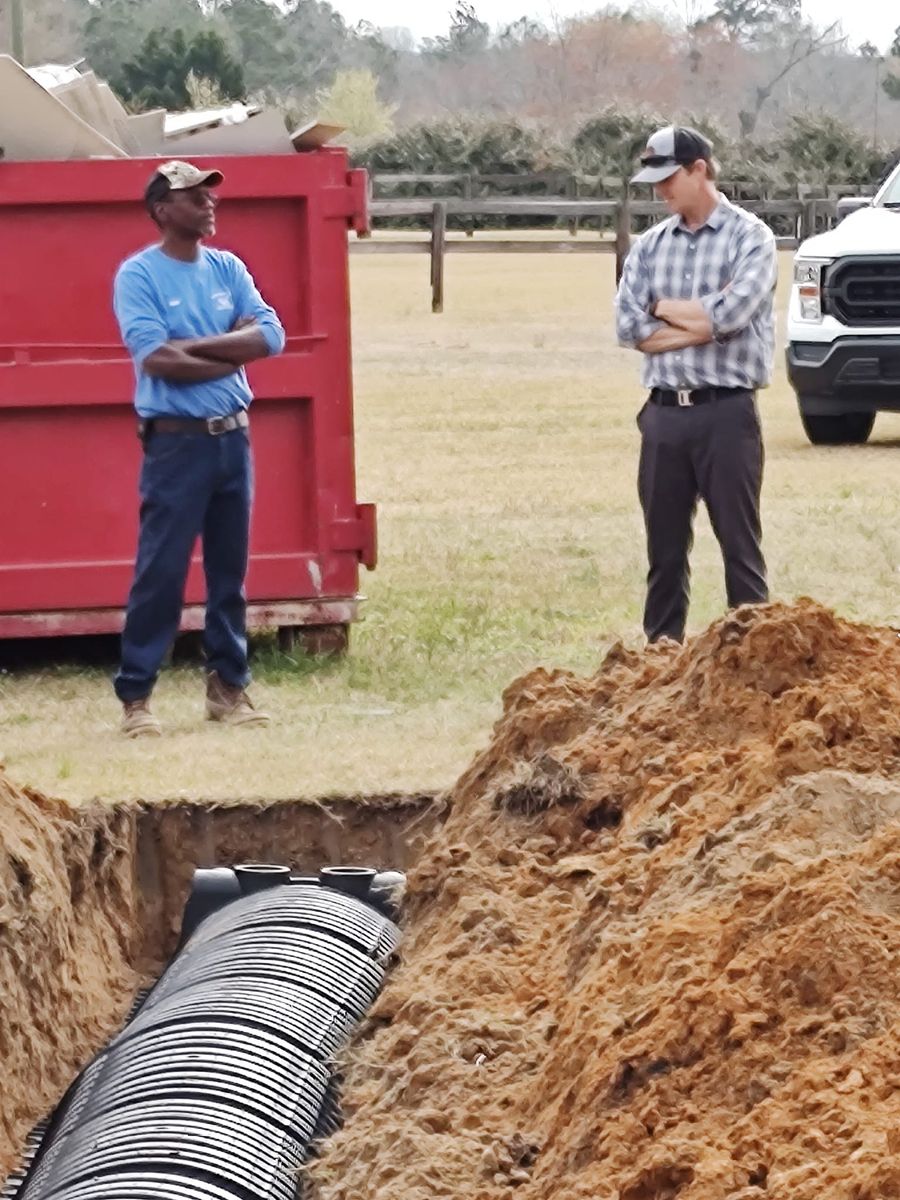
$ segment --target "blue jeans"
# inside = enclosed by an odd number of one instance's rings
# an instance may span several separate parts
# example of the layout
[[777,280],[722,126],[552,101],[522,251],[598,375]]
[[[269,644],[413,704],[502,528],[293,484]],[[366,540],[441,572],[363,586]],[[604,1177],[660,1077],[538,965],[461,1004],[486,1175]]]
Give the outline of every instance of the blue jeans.
[[247,659],[245,578],[249,551],[249,528],[253,486],[251,449],[246,428],[215,436],[204,433],[151,433],[146,443],[140,481],[141,506],[138,553],[122,639],[121,664],[114,683],[116,694],[123,703],[147,697],[154,687],[163,660],[178,631],[190,558],[197,538],[201,535],[207,594],[204,646],[209,670],[215,670],[227,685],[245,687],[250,679]]

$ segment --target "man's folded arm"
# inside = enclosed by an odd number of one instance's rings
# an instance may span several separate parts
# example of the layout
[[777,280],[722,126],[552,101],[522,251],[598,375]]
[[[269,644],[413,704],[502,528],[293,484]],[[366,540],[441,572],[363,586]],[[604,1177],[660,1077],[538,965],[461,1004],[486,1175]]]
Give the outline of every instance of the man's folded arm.
[[208,382],[224,378],[236,372],[240,368],[228,361],[215,361],[209,358],[204,358],[188,351],[176,342],[166,342],[147,355],[141,363],[141,369],[147,375],[174,383],[197,383]]
[[649,277],[643,257],[643,245],[639,240],[631,249],[626,259],[616,297],[616,331],[619,345],[640,350],[648,338],[664,328],[664,323],[650,315],[651,295]]
[[254,323],[224,334],[179,341],[172,344],[192,356],[229,365],[234,369],[239,368],[259,359],[268,357],[271,352],[268,341],[262,329]]

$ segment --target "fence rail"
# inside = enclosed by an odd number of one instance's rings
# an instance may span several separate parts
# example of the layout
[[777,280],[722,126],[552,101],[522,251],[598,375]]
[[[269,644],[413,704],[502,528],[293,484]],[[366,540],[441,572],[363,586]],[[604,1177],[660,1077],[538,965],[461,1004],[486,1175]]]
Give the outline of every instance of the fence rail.
[[[397,188],[457,188],[462,198],[477,198],[493,189],[507,189],[521,193],[538,186],[554,190],[560,198],[577,199],[586,198],[619,199],[624,182],[617,176],[562,170],[548,170],[528,173],[500,173],[452,172],[437,174],[404,172],[396,173],[375,171],[370,173],[370,193],[372,199],[390,199]],[[873,195],[876,189],[876,184],[832,183],[779,183],[723,179],[719,186],[736,201],[793,199],[804,200],[814,197],[836,199],[850,195]],[[450,198],[432,193],[431,199]]]
[[[394,218],[423,218],[430,232],[428,240],[409,236],[382,240],[363,235],[350,245],[353,253],[429,253],[431,261],[432,312],[443,312],[445,255],[451,253],[615,253],[617,282],[631,241],[634,219],[661,218],[669,210],[658,201],[509,196],[473,199],[465,197],[374,199],[370,202],[370,215],[374,224]],[[834,224],[838,197],[813,196],[804,198],[740,200],[743,207],[775,226],[776,240],[781,248],[795,248],[805,238]],[[475,219],[494,218],[554,218],[567,224],[570,238],[533,240],[513,237],[473,239]],[[598,219],[606,228],[607,237],[602,230],[590,241],[575,241],[572,236],[578,232],[580,221]],[[446,237],[449,217],[464,219],[467,239],[456,240]],[[426,176],[431,181],[460,178],[455,176]],[[411,178],[394,175],[394,180]]]

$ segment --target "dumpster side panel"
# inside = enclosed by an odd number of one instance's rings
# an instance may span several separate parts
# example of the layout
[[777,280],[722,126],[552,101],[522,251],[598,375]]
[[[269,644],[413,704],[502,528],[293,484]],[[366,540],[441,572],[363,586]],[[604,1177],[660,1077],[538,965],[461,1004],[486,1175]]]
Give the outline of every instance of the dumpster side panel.
[[[139,197],[155,163],[151,159],[108,162],[4,164],[0,177],[0,254],[7,267],[0,277],[0,514],[0,614],[22,614],[24,635],[41,631],[37,614],[89,609],[111,610],[110,627],[118,627],[129,584],[136,544],[140,455],[132,406],[134,374],[119,338],[111,307],[112,279],[121,260],[155,239]],[[370,513],[355,500],[346,227],[359,219],[359,187],[342,151],[332,149],[291,157],[194,160],[223,168],[227,177],[220,194],[218,246],[234,251],[246,262],[263,294],[281,315],[288,338],[284,355],[255,364],[249,372],[255,396],[250,415],[257,481],[247,599],[267,612],[290,611],[290,601],[322,602],[356,596],[359,561],[375,562]],[[198,549],[187,586],[186,604],[203,604],[204,587]],[[327,606],[321,611],[348,612],[347,606]],[[10,637],[12,616],[0,628]]]

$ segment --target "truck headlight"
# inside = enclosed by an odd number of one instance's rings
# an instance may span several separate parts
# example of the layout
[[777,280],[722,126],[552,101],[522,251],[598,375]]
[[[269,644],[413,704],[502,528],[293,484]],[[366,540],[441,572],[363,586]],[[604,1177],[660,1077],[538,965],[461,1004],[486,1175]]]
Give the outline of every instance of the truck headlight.
[[824,268],[830,265],[830,260],[821,260],[797,258],[794,262],[794,282],[798,292],[801,319],[813,322],[822,321],[822,275]]

